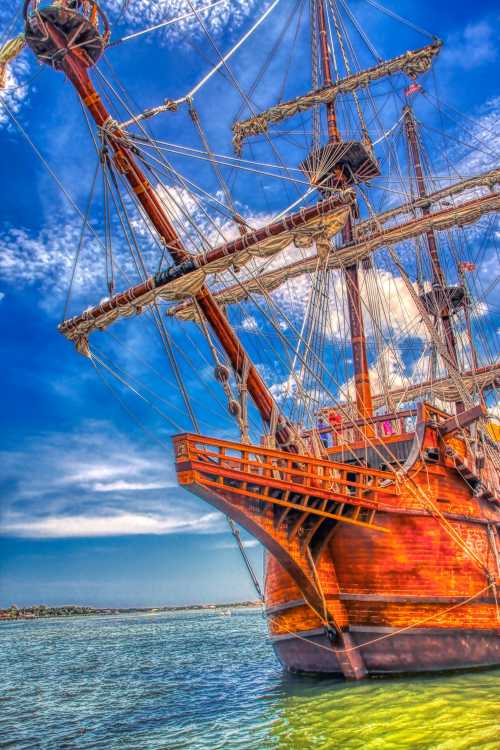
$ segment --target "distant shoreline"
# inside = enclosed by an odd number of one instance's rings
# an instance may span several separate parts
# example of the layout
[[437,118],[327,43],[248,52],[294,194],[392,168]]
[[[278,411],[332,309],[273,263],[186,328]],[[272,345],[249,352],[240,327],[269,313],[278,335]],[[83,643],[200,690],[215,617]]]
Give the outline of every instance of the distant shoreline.
[[122,614],[152,614],[185,611],[221,611],[245,608],[252,609],[260,607],[260,601],[245,601],[220,604],[181,605],[156,607],[95,607],[76,605],[68,605],[53,607],[42,605],[36,605],[29,607],[18,607],[14,605],[6,609],[0,609],[0,621],[8,621],[38,619],[57,617],[63,618],[79,616],[113,615]]

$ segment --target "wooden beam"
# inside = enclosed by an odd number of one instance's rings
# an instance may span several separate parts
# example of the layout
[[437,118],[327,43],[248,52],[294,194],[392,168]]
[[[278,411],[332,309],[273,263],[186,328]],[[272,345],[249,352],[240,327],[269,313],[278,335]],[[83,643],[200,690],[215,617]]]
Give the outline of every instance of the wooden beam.
[[[226,485],[206,479],[199,471],[194,470],[194,482],[203,486],[216,488],[219,491],[228,491],[235,494],[247,496],[261,501],[265,503],[282,507],[286,507],[303,513],[306,508],[302,505],[266,496],[236,487]],[[306,509],[310,514],[339,521],[345,523],[387,533],[391,532],[389,528],[354,520],[351,518],[309,507]],[[178,475],[180,485],[184,484],[180,475]]]
[[448,419],[444,422],[438,424],[439,433],[443,436],[463,428],[476,421],[480,418],[486,416],[486,413],[482,404],[478,404]]

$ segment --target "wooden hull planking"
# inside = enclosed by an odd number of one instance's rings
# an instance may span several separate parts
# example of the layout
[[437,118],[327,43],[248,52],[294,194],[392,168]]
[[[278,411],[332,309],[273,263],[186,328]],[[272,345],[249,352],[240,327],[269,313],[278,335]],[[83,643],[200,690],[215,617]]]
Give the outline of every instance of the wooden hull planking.
[[265,605],[270,639],[282,665],[291,672],[339,673],[352,680],[369,674],[406,673],[484,667],[500,664],[499,573],[499,544],[500,512],[494,491],[474,491],[461,474],[451,456],[461,452],[463,463],[468,464],[464,446],[454,433],[440,435],[427,410],[421,410],[406,466],[410,481],[395,484],[394,474],[256,447],[185,434],[174,439],[179,483],[221,510],[259,539],[266,549]]

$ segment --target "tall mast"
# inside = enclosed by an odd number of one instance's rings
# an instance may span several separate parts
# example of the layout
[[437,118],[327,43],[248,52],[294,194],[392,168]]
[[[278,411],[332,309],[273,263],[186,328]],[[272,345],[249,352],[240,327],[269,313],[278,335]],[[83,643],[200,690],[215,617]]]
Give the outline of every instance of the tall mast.
[[[326,20],[323,0],[317,0],[318,22],[319,39],[323,74],[323,80],[325,85],[331,85],[333,82],[331,70],[331,66],[330,53],[326,25]],[[334,101],[326,103],[327,115],[327,121],[329,142],[337,142],[341,140],[336,118],[335,105]]]
[[[366,341],[359,283],[359,275],[357,265],[353,264],[344,268],[344,276],[347,292],[347,303],[349,315],[351,344],[352,348],[356,405],[359,418],[367,419],[373,415],[372,397],[369,376]],[[323,74],[324,84],[330,86],[333,82],[332,78],[330,52],[327,33],[324,0],[317,0],[317,10],[320,50]],[[327,115],[328,143],[340,143],[342,140],[338,126],[335,109],[335,104],[333,100],[326,104]],[[342,240],[344,245],[349,244],[353,241],[352,212],[342,231]],[[341,167],[336,174],[337,182],[341,184],[345,181]]]
[[[435,306],[439,308],[438,314],[442,324],[448,358],[454,370],[459,370],[459,365],[456,340],[452,325],[450,308],[447,298],[447,287],[445,275],[439,257],[435,233],[431,229],[425,232],[426,243],[431,263],[433,298],[435,302]],[[426,198],[427,194],[422,166],[421,155],[414,114],[409,104],[404,107],[404,124],[417,186],[417,190],[420,198]],[[430,213],[430,205],[423,205],[422,214],[427,217]],[[464,405],[462,401],[455,402],[457,412],[464,411]]]
[[[155,191],[136,161],[123,131],[116,126],[87,73],[92,61],[83,45],[68,49],[66,37],[58,28],[58,10],[56,6],[51,6],[49,15],[43,19],[43,36],[40,43],[50,46],[52,53],[50,59],[58,59],[56,67],[64,72],[75,88],[81,100],[98,126],[105,132],[114,153],[113,159],[118,169],[128,182],[161,238],[170,256],[177,265],[190,258]],[[235,372],[242,377],[247,370],[246,381],[248,390],[264,422],[272,425],[277,408],[273,398],[254,365],[249,359],[242,345],[229,322],[207,287],[203,286],[195,296],[197,304],[222,345]],[[286,420],[282,416],[278,421],[276,437],[283,447],[291,444],[292,432]],[[25,7],[29,40],[34,38],[27,11],[29,4],[27,0]],[[74,13],[77,23],[84,24],[87,19]],[[39,47],[33,44],[34,53],[39,53]]]

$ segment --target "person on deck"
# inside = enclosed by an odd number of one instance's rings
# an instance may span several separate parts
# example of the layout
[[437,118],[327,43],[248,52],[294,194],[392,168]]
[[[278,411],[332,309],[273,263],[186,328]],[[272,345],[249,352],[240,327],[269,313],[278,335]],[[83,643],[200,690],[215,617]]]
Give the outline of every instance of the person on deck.
[[382,424],[384,433],[384,435],[389,436],[393,435],[394,433],[393,425],[391,420],[387,419],[385,420],[384,420]]
[[332,410],[328,413],[328,421],[330,425],[332,432],[332,442],[335,444],[338,440],[342,423],[342,416],[338,413]]
[[328,426],[323,416],[319,414],[317,421],[317,427],[319,435],[324,447],[327,448],[329,447],[328,434],[326,431]]

